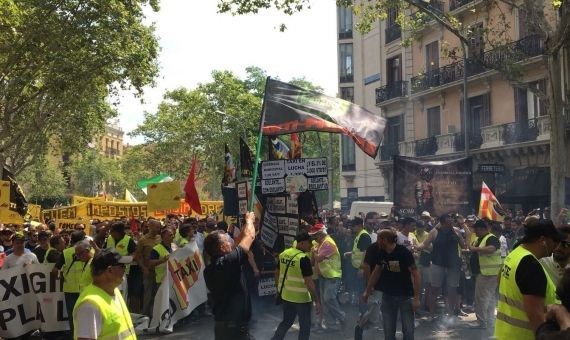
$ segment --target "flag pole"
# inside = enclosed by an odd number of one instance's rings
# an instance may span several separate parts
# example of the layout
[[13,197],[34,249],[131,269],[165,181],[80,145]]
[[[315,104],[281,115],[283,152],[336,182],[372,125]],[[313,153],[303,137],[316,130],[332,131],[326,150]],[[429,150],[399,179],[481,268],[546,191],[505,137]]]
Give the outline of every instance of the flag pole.
[[260,119],[259,130],[256,148],[254,166],[253,170],[252,185],[252,193],[248,211],[253,213],[254,209],[254,205],[256,188],[256,184],[258,175],[258,171],[260,160],[260,155],[262,143],[263,135],[264,115],[265,111],[267,88],[268,84],[270,80],[270,77],[267,77],[264,92],[264,96],[261,111],[261,115]]

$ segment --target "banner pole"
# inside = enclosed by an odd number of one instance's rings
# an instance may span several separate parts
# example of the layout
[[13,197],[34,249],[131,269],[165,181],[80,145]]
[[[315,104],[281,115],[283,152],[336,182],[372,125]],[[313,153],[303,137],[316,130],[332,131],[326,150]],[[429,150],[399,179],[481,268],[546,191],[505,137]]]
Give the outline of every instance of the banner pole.
[[260,155],[262,143],[263,135],[264,115],[265,111],[267,88],[268,84],[270,80],[270,77],[267,77],[265,86],[264,95],[261,111],[261,115],[260,120],[258,137],[256,147],[254,166],[253,170],[252,185],[252,193],[251,198],[249,203],[249,207],[248,211],[253,213],[254,209],[254,205],[256,189],[256,184],[258,175],[258,171],[260,160]]

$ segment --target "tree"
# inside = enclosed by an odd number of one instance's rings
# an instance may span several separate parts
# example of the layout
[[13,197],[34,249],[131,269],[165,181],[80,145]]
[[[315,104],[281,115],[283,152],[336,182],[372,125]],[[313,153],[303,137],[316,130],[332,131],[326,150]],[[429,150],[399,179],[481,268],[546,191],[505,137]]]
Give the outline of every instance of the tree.
[[118,162],[120,170],[123,175],[123,183],[125,188],[127,189],[140,201],[144,200],[145,196],[142,190],[138,189],[137,182],[142,179],[153,177],[153,166],[151,161],[151,157],[145,145],[135,145],[126,151]]
[[91,141],[94,135],[103,131],[107,119],[116,115],[107,100],[117,94],[120,89],[132,88],[140,95],[144,86],[151,85],[158,72],[157,60],[158,44],[153,27],[144,24],[143,7],[150,5],[155,11],[159,9],[157,0],[144,0],[122,1],[118,0],[96,1],[71,0],[65,1],[35,0],[25,1],[8,0],[0,2],[0,109],[0,165],[8,164],[16,175],[45,155],[50,143],[68,153],[81,150]]
[[98,150],[91,149],[83,153],[81,157],[74,159],[69,167],[71,180],[72,193],[85,196],[94,197],[102,193],[110,194],[116,197],[123,197],[125,192],[125,181],[124,176],[119,166],[119,162],[113,159],[106,158],[101,155]]
[[[539,35],[543,38],[546,67],[547,94],[540,91],[528,88],[547,101],[547,107],[551,118],[550,151],[551,193],[551,206],[553,211],[558,211],[564,205],[565,191],[566,161],[565,119],[562,108],[570,109],[569,99],[564,97],[562,90],[562,68],[563,50],[569,46],[570,38],[570,2],[558,0],[537,1],[533,0],[481,0],[488,14],[491,8],[497,8],[500,14],[495,18],[488,18],[493,25],[484,29],[484,40],[491,46],[504,45],[512,40],[507,33],[510,26],[507,21],[503,8],[512,9],[516,8],[526,13],[528,19],[529,31]],[[378,20],[385,20],[389,11],[394,10],[399,13],[396,21],[408,34],[407,44],[424,28],[427,23],[433,20],[457,37],[463,52],[477,33],[473,28],[463,24],[461,18],[449,12],[444,12],[431,5],[432,0],[383,0],[355,2],[351,0],[336,0],[340,6],[351,7],[360,20],[356,28],[362,32],[368,32]],[[287,14],[294,14],[310,7],[311,0],[260,0],[256,1],[238,0],[218,0],[218,8],[221,13],[243,14],[256,13],[261,9],[275,8]],[[516,51],[506,48],[503,52],[508,57],[491,64],[486,63],[480,56],[471,56],[473,61],[500,72],[504,77],[519,86],[529,88],[525,84],[520,82],[520,69],[517,64]],[[447,51],[451,57],[458,52],[453,48]]]
[[21,185],[26,196],[29,202],[39,204],[45,207],[51,207],[56,202],[66,201],[67,182],[63,174],[62,169],[52,162],[47,161],[45,158],[41,158],[39,161],[22,171],[18,179],[19,184]]

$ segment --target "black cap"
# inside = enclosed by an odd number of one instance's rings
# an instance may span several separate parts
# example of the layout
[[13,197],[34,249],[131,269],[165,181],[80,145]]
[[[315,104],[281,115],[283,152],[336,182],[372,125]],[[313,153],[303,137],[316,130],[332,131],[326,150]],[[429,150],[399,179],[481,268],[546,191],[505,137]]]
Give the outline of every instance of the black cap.
[[93,273],[100,273],[106,269],[111,266],[115,266],[121,264],[130,264],[133,260],[133,256],[122,256],[115,251],[110,249],[104,249],[94,256],[91,265]]
[[486,225],[485,221],[481,220],[478,220],[474,223],[473,228],[476,229],[478,228],[485,229],[487,228],[487,223]]
[[565,239],[564,235],[559,232],[551,220],[539,220],[536,218],[530,218],[525,221],[524,228],[524,236],[522,240],[523,243],[527,242],[531,242],[542,236],[548,237],[557,242],[559,242]]
[[307,231],[301,231],[295,238],[295,239],[298,243],[301,242],[311,240],[311,238]]

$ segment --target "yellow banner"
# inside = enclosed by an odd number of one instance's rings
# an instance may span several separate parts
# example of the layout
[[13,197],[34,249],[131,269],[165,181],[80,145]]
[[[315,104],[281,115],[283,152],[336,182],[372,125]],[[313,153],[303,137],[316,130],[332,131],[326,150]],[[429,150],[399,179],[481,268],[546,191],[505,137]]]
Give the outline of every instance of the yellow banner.
[[149,215],[147,207],[147,202],[92,202],[87,205],[87,216],[93,219],[105,220],[109,220],[123,217],[132,218],[130,217],[143,218],[147,218]]
[[81,203],[83,204],[62,207],[54,209],[49,209],[43,210],[42,214],[44,219],[51,219],[55,220],[64,219],[75,219],[79,217],[87,217],[87,203]]
[[42,216],[41,211],[42,210],[40,205],[32,204],[28,204],[27,217],[31,218],[33,220],[37,220],[43,223],[43,222],[41,219]]
[[74,229],[77,223],[81,223],[85,225],[85,229],[84,230],[87,235],[90,235],[90,222],[88,219],[80,218],[76,218],[74,219],[57,219],[55,223],[56,223],[57,228],[64,229]]
[[102,202],[106,201],[106,198],[104,197],[87,197],[75,195],[73,195],[71,205],[78,205],[84,203],[98,202]]
[[169,182],[166,182],[151,184],[148,187],[147,198],[148,210],[151,212],[178,208],[180,203],[180,196],[181,190],[179,181],[173,181]]
[[0,181],[0,208],[4,208],[9,209],[10,205],[10,182],[8,181]]

